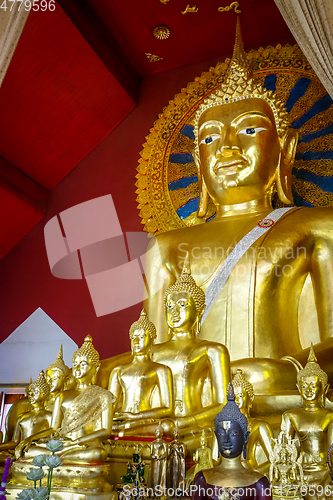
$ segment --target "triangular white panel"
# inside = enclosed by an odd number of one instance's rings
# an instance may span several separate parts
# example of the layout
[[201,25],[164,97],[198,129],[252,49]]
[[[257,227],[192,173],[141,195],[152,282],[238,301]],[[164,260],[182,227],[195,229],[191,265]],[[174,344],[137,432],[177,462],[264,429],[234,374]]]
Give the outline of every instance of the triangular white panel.
[[40,308],[39,308],[29,317],[13,332],[0,345],[0,384],[15,383],[29,383],[31,376],[34,381],[41,370],[45,370],[56,359],[61,343],[63,347],[64,360],[68,367],[72,368],[72,357],[73,353],[78,347],[76,343]]

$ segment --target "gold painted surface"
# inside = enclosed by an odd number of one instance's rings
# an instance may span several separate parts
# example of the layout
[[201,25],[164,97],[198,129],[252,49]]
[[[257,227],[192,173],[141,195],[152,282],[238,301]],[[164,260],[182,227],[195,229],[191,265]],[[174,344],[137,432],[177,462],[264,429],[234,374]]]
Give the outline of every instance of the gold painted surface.
[[308,478],[311,484],[323,485],[331,483],[328,472],[327,463],[327,453],[329,445],[333,442],[333,410],[325,408],[324,403],[328,387],[327,381],[328,379],[327,375],[320,367],[318,363],[312,346],[311,348],[308,361],[304,369],[298,372],[297,377],[297,386],[302,398],[303,408],[288,411],[283,414],[283,427],[286,431],[288,437],[293,438],[297,436],[299,441],[305,478]]
[[[172,415],[173,405],[172,371],[166,366],[151,360],[151,351],[156,334],[156,330],[154,326],[148,319],[144,309],[138,321],[132,324],[130,331],[131,346],[133,357],[132,362],[116,366],[111,373],[109,383],[109,389],[116,399],[113,423],[113,432],[120,435],[152,435],[159,420]],[[158,404],[154,404],[154,397],[157,398]]]
[[[144,218],[141,214],[144,230],[156,234],[173,229],[202,223],[193,214],[181,220],[176,212],[181,202],[188,201],[196,196],[195,189],[185,197],[169,190],[169,182],[196,175],[193,163],[184,165],[170,163],[170,154],[177,152],[194,153],[194,141],[180,133],[185,124],[194,124],[195,112],[202,99],[219,86],[229,64],[229,58],[224,63],[220,63],[187,85],[161,113],[152,130],[141,154],[146,160],[147,167],[144,173],[138,166],[137,183],[137,201],[141,204],[144,195],[145,202],[150,206],[149,215]],[[247,58],[255,67],[253,75],[255,80],[263,84],[265,76],[271,73],[277,73],[276,91],[275,95],[285,103],[289,97],[290,91],[300,78],[309,78],[311,82],[304,95],[300,97],[292,108],[289,118],[290,123],[302,116],[326,93],[307,61],[298,47],[276,45],[276,47],[261,48],[257,51],[252,51],[247,54]],[[330,124],[333,118],[331,109],[317,115],[300,128],[300,135],[313,132]],[[306,161],[296,160],[294,167],[321,175],[329,175],[331,160]],[[324,151],[332,147],[330,137],[316,139],[305,145],[300,142],[297,151]],[[301,189],[305,200],[311,202],[307,189]],[[330,200],[325,197],[325,203],[330,204]],[[208,220],[214,213],[208,215],[204,220]]]
[[229,6],[223,7],[219,7],[218,10],[219,12],[223,12],[227,11],[234,10],[235,13],[241,13],[241,10],[239,8],[239,2],[232,2]]
[[[272,211],[272,197],[276,192],[281,204],[292,203],[291,175],[297,148],[297,131],[287,127],[286,116],[276,96],[261,87],[260,82],[251,77],[248,59],[238,45],[224,80],[230,83],[231,91],[225,82],[205,100],[198,101],[198,93],[193,99],[191,108],[186,112],[196,126],[194,133],[197,138],[195,160],[199,176],[199,217],[207,218],[207,208],[211,199],[216,207],[216,217],[208,224],[186,227],[160,234],[152,244],[146,262],[147,279],[150,286],[159,291],[147,301],[148,312],[157,329],[159,341],[167,358],[165,341],[171,338],[161,305],[166,290],[179,278],[184,258],[189,254],[193,279],[205,292],[211,284],[218,287],[214,279],[227,257],[240,241]],[[230,353],[232,369],[240,368],[258,395],[272,396],[294,392],[297,366],[287,358],[291,356],[304,362],[313,324],[317,317],[320,348],[318,355],[328,372],[332,374],[331,357],[333,322],[332,291],[331,282],[333,278],[332,255],[333,220],[330,208],[325,206],[331,195],[313,184],[294,180],[295,191],[302,195],[301,186],[306,186],[307,196],[321,208],[293,208],[280,219],[243,254],[233,268],[202,326],[198,338],[223,343]],[[308,64],[296,50],[280,48],[284,59],[279,61],[278,50],[262,51],[259,73],[282,66],[285,73],[290,72],[295,81],[302,75],[309,75]],[[147,176],[148,190],[161,172],[158,204],[164,208],[157,216],[157,205],[151,204],[153,220],[166,223],[171,192],[162,197],[161,186],[167,178],[167,171],[160,168],[163,162],[161,149],[157,152],[158,140],[150,152],[157,159],[148,165],[156,175]],[[171,139],[173,132],[177,135],[187,121],[185,108],[178,121],[168,122],[169,130],[164,129],[158,138],[167,140],[166,150],[172,150]],[[311,308],[313,322],[299,324],[299,304],[306,296],[310,301],[302,304]],[[204,84],[192,88],[203,97],[207,95]],[[175,226],[180,221],[175,218],[169,223]],[[278,87],[290,77],[278,80]],[[311,282],[304,286],[310,272]],[[310,300],[309,285],[314,299]],[[312,88],[308,98],[311,103]],[[298,72],[293,74],[295,64]],[[280,401],[280,410],[284,403]]]
[[99,354],[93,347],[90,335],[85,338],[83,345],[73,354],[73,375],[77,384],[77,389],[67,390],[59,394],[55,401],[49,429],[37,432],[22,440],[15,450],[16,459],[22,457],[27,460],[46,452],[45,443],[51,437],[64,439],[64,449],[59,453],[65,465],[61,469],[66,478],[66,464],[104,464],[107,457],[107,450],[102,441],[110,436],[112,427],[113,407],[114,397],[110,392],[95,385],[96,376],[100,366]]

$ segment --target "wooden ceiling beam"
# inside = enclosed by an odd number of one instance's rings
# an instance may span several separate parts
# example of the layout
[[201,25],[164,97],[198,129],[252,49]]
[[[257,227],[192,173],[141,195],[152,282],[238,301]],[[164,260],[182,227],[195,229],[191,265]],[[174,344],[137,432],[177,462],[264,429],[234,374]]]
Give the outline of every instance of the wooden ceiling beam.
[[43,187],[6,160],[0,156],[0,187],[9,193],[22,201],[39,212],[45,214],[46,210],[48,191]]
[[57,2],[93,50],[113,76],[136,104],[138,101],[141,78],[130,63],[120,47],[117,44],[98,16],[86,0],[57,0]]

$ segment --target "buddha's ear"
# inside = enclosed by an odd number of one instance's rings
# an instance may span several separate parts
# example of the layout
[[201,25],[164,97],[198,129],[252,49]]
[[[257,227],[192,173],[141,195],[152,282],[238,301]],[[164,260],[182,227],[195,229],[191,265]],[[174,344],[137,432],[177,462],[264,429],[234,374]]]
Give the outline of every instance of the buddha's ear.
[[293,203],[293,198],[291,186],[291,173],[294,162],[298,140],[298,132],[294,129],[288,129],[280,140],[281,146],[281,150],[279,162],[277,169],[277,190],[280,201],[286,204],[290,204]]
[[197,213],[198,218],[202,218],[206,215],[209,197],[206,185],[203,177],[201,173],[201,165],[200,160],[197,149],[195,149],[194,152],[193,156],[194,158],[194,162],[197,168],[198,175],[199,191],[199,203]]

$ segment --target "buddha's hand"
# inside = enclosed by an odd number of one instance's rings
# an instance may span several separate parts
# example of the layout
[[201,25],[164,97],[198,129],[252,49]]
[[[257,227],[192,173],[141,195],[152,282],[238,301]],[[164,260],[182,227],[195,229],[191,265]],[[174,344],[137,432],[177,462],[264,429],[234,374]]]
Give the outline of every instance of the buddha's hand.
[[115,414],[113,418],[114,421],[119,421],[119,422],[127,420],[130,420],[141,417],[139,413],[136,414],[131,412],[119,412]]
[[23,453],[23,452],[28,450],[31,444],[31,440],[28,438],[26,438],[17,445],[15,449],[15,459],[18,459],[22,457]]

